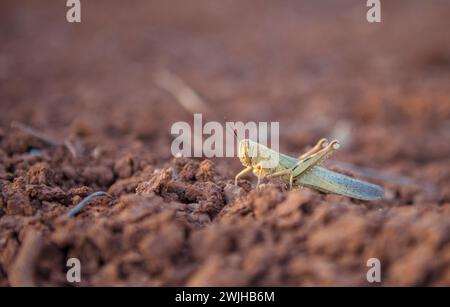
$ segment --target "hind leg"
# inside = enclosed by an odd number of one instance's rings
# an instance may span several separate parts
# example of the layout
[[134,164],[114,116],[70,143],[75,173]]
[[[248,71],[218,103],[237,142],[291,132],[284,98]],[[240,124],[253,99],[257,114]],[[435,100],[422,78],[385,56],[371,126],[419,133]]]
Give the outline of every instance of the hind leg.
[[291,168],[287,169],[285,169],[271,174],[267,175],[267,178],[272,178],[284,176],[289,176],[290,188],[292,188],[292,185],[294,176],[293,169]]
[[292,167],[293,176],[296,177],[302,175],[304,172],[321,163],[331,155],[340,146],[337,140],[335,140],[330,143],[324,148],[311,155],[308,156],[299,161],[297,164]]
[[328,144],[328,140],[324,138],[321,138],[315,145],[315,146],[305,153],[299,156],[298,159],[301,160],[316,153],[325,148]]
[[[295,178],[302,175],[306,171],[322,162],[332,154],[335,150],[339,148],[339,144],[338,141],[334,140],[324,148],[323,148],[312,154],[302,159],[289,169],[285,169],[274,173],[267,176],[269,178],[284,176],[289,176],[289,185],[291,189]],[[316,144],[315,148],[323,145],[326,140],[322,139]],[[311,149],[308,153],[313,151]]]
[[237,185],[238,179],[252,170],[252,168],[253,167],[249,166],[247,167],[236,175],[235,178],[235,185]]

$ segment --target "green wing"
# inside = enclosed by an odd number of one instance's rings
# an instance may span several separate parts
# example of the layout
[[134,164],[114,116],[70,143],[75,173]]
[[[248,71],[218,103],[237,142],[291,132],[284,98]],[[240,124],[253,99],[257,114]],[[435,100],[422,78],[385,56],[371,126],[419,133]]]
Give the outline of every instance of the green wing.
[[352,198],[364,200],[374,200],[383,198],[384,194],[383,188],[377,185],[366,182],[335,172],[329,170],[323,167],[316,166],[308,173],[296,180],[295,183],[299,185],[316,189],[328,193],[334,193],[344,195]]
[[[303,176],[299,176],[299,178],[294,180],[294,185],[299,185],[319,190],[328,193],[333,193],[342,195],[357,199],[366,200],[374,200],[384,198],[384,191],[382,187],[332,171],[320,166],[315,166],[308,173]],[[279,154],[280,159],[279,166],[275,171],[289,168],[295,165],[300,160],[283,154]]]

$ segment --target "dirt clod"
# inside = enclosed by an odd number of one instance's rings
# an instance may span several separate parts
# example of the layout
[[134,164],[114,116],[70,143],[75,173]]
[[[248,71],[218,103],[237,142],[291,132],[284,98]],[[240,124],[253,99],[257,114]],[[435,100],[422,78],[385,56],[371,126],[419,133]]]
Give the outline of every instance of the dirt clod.
[[[381,24],[367,24],[362,1],[307,1],[210,1],[134,1],[124,14],[124,1],[86,1],[83,11],[90,17],[75,26],[65,21],[57,2],[1,0],[0,25],[0,286],[68,286],[65,264],[68,258],[79,258],[82,268],[81,286],[289,286],[344,285],[374,286],[366,280],[368,258],[380,259],[383,285],[450,285],[450,41],[445,29],[450,29],[450,1],[409,1],[407,6],[397,1],[383,1]],[[173,157],[171,126],[176,122],[192,123],[192,113],[178,102],[193,96],[201,97],[203,124],[210,121],[279,122],[280,151],[296,158],[321,138],[338,138],[343,145],[322,166],[383,186],[386,198],[369,203],[305,188],[289,189],[284,181],[263,179],[258,188],[253,174],[244,175],[234,186],[235,175],[244,168],[238,158]],[[167,69],[192,90],[181,99],[160,86],[154,76]],[[113,197],[98,197],[71,219],[66,213],[94,191],[105,191]],[[411,21],[420,11],[420,23]],[[191,129],[192,139],[199,133]],[[224,137],[231,132],[223,128]]]

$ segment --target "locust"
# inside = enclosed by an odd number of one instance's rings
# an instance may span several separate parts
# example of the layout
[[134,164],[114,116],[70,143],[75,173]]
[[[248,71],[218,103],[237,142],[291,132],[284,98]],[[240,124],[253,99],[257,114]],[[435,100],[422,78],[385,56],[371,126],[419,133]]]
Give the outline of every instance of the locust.
[[[235,185],[237,185],[239,178],[252,171],[258,179],[257,186],[259,186],[262,178],[279,178],[288,183],[291,190],[294,187],[306,187],[318,190],[325,193],[330,193],[343,195],[351,198],[363,200],[375,200],[383,198],[384,194],[383,188],[377,185],[367,182],[336,172],[329,170],[320,164],[329,157],[340,145],[338,141],[334,140],[330,142],[326,139],[321,139],[310,150],[296,158],[277,152],[261,144],[249,139],[242,139],[238,145],[238,157],[245,168],[235,176]],[[267,166],[267,160],[273,159],[278,162],[274,165]]]

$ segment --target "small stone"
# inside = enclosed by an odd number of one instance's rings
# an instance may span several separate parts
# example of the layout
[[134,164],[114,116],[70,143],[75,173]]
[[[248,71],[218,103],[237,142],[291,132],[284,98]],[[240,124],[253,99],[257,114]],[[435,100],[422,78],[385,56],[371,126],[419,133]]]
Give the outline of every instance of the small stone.
[[230,203],[234,201],[237,198],[244,195],[245,193],[245,192],[241,187],[231,184],[226,184],[225,188],[224,186],[224,191],[226,203]]

